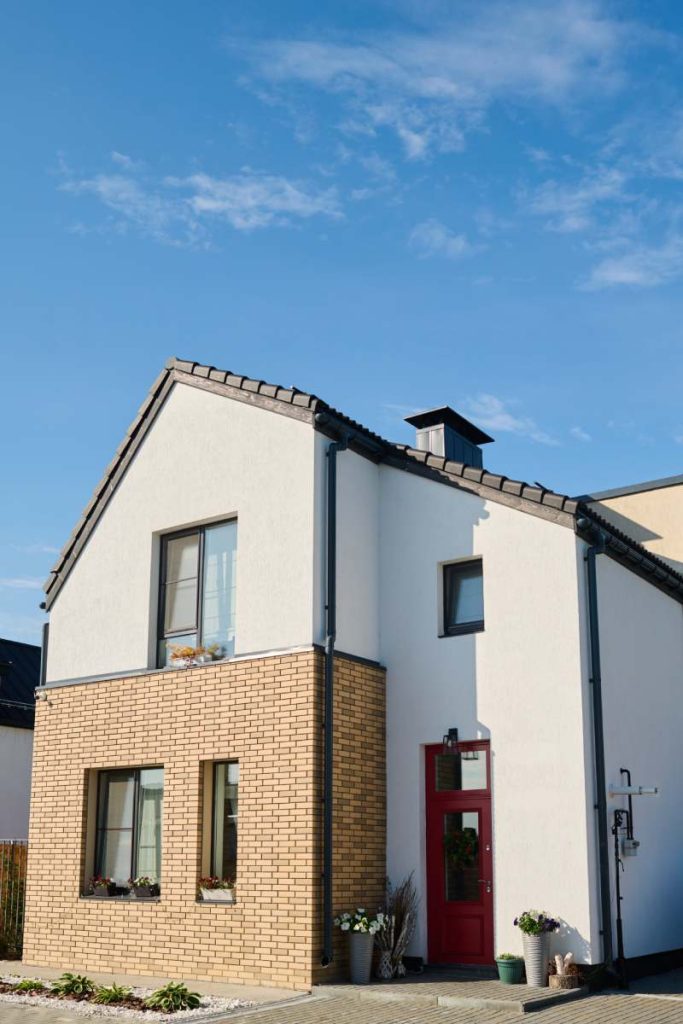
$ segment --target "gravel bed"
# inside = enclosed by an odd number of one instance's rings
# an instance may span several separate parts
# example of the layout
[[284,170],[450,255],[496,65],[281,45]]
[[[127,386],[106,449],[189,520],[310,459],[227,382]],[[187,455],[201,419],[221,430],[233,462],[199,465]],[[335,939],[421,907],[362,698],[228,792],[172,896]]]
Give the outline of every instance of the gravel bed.
[[[65,1012],[73,1013],[86,1018],[107,1017],[115,1017],[133,1019],[143,1021],[176,1021],[192,1020],[210,1015],[226,1014],[239,1009],[252,1008],[257,1003],[238,999],[231,999],[208,995],[201,995],[201,1005],[196,1009],[179,1011],[171,1014],[153,1010],[141,1010],[115,1005],[100,1005],[88,1000],[60,999],[38,993],[0,993],[0,1002],[49,1007],[53,1009],[63,1008]],[[131,987],[132,995],[145,999],[154,989],[149,988]],[[18,976],[5,975],[0,977],[0,981],[13,984],[24,979]],[[192,991],[192,985],[187,985]]]

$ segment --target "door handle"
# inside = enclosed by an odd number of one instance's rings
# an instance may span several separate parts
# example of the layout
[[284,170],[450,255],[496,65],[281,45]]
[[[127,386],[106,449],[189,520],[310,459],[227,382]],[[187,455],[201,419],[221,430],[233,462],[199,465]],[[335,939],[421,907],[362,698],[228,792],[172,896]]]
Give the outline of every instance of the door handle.
[[492,882],[489,880],[480,879],[477,881],[481,884],[485,884],[486,888],[485,892],[489,895],[492,891]]

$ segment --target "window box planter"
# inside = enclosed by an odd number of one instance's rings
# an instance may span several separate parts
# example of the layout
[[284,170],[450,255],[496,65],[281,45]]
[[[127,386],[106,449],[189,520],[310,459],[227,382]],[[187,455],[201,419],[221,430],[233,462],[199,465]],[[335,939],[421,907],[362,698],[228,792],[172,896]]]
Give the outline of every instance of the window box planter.
[[230,903],[235,903],[235,889],[214,889],[200,888],[201,901],[213,902]]
[[160,887],[158,883],[153,883],[155,884],[133,886],[133,890],[135,898],[142,899],[148,899],[158,897],[160,894]]
[[102,898],[112,897],[116,895],[116,886],[114,882],[109,884],[103,884],[93,885],[93,895]]

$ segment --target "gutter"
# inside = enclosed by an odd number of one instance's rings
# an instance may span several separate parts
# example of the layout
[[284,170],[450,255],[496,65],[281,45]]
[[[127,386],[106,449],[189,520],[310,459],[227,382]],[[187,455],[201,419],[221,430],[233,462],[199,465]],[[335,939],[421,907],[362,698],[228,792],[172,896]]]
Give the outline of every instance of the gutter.
[[603,962],[608,970],[612,968],[613,958],[611,894],[609,858],[604,730],[602,691],[601,656],[598,608],[598,595],[596,561],[598,555],[607,553],[607,539],[605,534],[587,519],[578,519],[576,528],[595,541],[588,547],[584,557],[586,564],[590,662],[590,677],[592,704],[593,746],[595,783],[595,802],[599,871],[599,889],[601,913],[601,926]]
[[323,862],[322,873],[323,891],[322,924],[323,938],[322,967],[328,967],[334,959],[333,944],[333,811],[334,697],[337,594],[337,455],[351,446],[368,450],[374,458],[381,457],[384,450],[382,445],[371,441],[361,433],[347,427],[325,413],[316,413],[315,426],[333,438],[326,449],[327,471],[326,494],[326,579],[324,608],[326,629],[324,652],[323,738]]

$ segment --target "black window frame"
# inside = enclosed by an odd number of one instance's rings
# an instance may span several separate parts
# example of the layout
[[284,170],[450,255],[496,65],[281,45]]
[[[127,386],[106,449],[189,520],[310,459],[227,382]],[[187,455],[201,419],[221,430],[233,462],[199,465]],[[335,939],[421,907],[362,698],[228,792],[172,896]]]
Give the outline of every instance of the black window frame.
[[233,516],[220,520],[163,534],[159,537],[161,545],[158,596],[156,651],[157,668],[166,668],[165,658],[160,655],[162,642],[172,643],[174,637],[181,637],[192,631],[186,628],[169,633],[164,632],[164,624],[166,605],[166,578],[169,542],[185,537],[198,536],[198,560],[196,606],[195,619],[196,647],[202,644],[203,618],[204,559],[205,535],[207,530],[237,522],[237,518]]
[[482,584],[482,604],[483,602],[483,560],[480,556],[454,562],[442,563],[441,571],[442,607],[441,611],[442,619],[442,630],[440,636],[444,638],[447,637],[464,635],[484,631],[485,627],[485,618],[449,625],[447,615],[447,597],[448,593],[447,574],[452,572],[456,574],[471,570],[473,566],[478,566]]
[[[131,832],[131,857],[129,878],[136,877],[138,849],[138,840],[137,831],[140,784],[140,771],[159,770],[164,771],[164,766],[159,764],[113,768],[105,768],[97,770],[96,775],[97,792],[96,796],[95,823],[94,876],[101,876],[103,865],[103,842],[105,834],[109,831],[128,831],[128,829],[107,829],[100,824],[106,820],[109,788],[107,786],[107,796],[103,799],[102,788],[102,781],[105,776],[122,775],[133,775],[134,793]],[[156,881],[161,883],[161,878]]]
[[[216,797],[217,785],[216,785],[218,769],[223,766],[234,764],[239,767],[240,763],[237,758],[228,758],[212,762],[211,767],[211,800],[210,804],[211,822],[211,829],[209,865],[210,875],[214,877],[221,877],[216,870],[215,856],[216,826]],[[237,820],[235,828],[237,839],[239,835],[239,779],[237,784],[238,792],[238,812],[236,816]],[[237,883],[237,849],[235,855],[235,877],[232,882]]]

